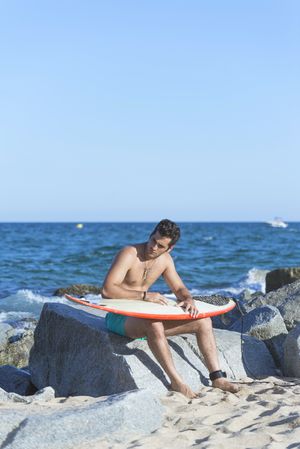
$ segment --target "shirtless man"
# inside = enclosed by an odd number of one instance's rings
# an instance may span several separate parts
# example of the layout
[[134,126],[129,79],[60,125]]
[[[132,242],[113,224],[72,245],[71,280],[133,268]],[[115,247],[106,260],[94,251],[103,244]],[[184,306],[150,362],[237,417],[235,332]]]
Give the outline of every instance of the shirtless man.
[[[168,303],[166,298],[158,292],[148,292],[150,286],[162,275],[171,290],[175,295],[180,306],[190,313],[192,317],[197,317],[197,309],[190,293],[179,276],[170,253],[180,236],[180,229],[174,222],[164,219],[155,228],[147,242],[125,247],[117,255],[104,281],[102,292],[103,298],[122,298],[164,304]],[[171,382],[171,389],[181,393],[189,398],[193,398],[197,395],[185,383],[176,370],[166,337],[182,334],[195,333],[199,348],[202,353],[212,381],[212,385],[225,391],[238,392],[238,387],[227,380],[220,368],[218,360],[216,345],[213,333],[211,318],[205,318],[188,321],[161,321],[122,316],[117,314],[109,313],[106,317],[107,328],[113,332],[135,339],[146,336],[149,347],[157,360],[168,376]]]

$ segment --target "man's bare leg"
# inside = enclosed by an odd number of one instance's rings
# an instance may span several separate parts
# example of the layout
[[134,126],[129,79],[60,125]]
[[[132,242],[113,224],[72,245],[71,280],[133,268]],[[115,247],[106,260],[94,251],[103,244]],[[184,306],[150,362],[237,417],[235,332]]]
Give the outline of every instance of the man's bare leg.
[[[166,337],[181,334],[195,333],[199,349],[203,355],[207,367],[210,372],[216,371],[220,369],[216,345],[212,327],[211,319],[207,318],[185,322],[181,321],[163,321],[164,330],[163,334],[162,329],[161,322],[155,321],[132,318],[128,318],[125,324],[126,334],[132,338],[138,338],[147,335],[149,346],[156,358],[171,380],[171,386],[174,390],[179,391],[189,397],[195,397],[195,393],[187,386],[177,372],[174,364]],[[213,387],[234,393],[240,389],[237,386],[231,383],[225,378],[219,378],[212,382]]]
[[[215,339],[213,332],[212,323],[210,318],[200,319],[186,322],[178,321],[163,321],[166,337],[181,334],[195,333],[199,349],[203,355],[206,366],[210,373],[221,369],[220,368]],[[239,390],[238,386],[231,383],[225,378],[218,378],[212,382],[213,387],[219,388],[225,391],[235,393]]]
[[162,322],[156,321],[132,318],[128,318],[125,323],[125,331],[128,336],[132,338],[138,338],[146,336],[149,347],[157,360],[170,379],[171,383],[171,389],[181,393],[190,398],[194,398],[198,395],[192,391],[188,385],[186,385],[176,370],[170,350],[170,348],[166,338],[164,326]]

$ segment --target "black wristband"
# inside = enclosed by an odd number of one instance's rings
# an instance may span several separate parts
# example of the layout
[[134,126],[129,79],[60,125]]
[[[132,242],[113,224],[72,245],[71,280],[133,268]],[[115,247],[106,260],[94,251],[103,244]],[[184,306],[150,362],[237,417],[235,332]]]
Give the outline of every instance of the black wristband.
[[219,378],[226,377],[227,377],[227,376],[226,372],[225,372],[221,370],[216,370],[218,371],[211,372],[209,375],[210,380],[213,381]]
[[146,299],[147,291],[144,291],[142,299],[144,302]]

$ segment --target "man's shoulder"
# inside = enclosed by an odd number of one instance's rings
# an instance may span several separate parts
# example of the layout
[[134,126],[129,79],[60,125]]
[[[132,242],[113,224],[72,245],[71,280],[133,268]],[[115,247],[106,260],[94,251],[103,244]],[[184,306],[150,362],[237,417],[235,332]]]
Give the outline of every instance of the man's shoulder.
[[174,263],[173,260],[172,256],[168,253],[165,253],[161,256],[163,256],[163,260],[166,266]]
[[119,251],[119,255],[130,257],[136,257],[137,253],[137,249],[135,245],[129,245],[124,247]]

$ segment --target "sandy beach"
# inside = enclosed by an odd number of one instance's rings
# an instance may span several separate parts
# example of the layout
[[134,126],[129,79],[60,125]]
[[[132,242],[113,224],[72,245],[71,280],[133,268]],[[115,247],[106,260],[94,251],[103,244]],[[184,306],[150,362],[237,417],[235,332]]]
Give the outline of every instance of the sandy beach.
[[[293,449],[300,448],[300,379],[269,377],[262,380],[255,380],[247,378],[240,382],[240,391],[236,394],[227,393],[210,387],[202,387],[197,399],[189,400],[179,393],[171,392],[160,398],[165,408],[163,423],[159,429],[147,436],[123,436],[118,442],[105,438],[92,438],[78,446],[70,439],[63,444],[66,449],[132,449],[136,448],[151,449],[163,448],[168,449],[198,448],[205,449]],[[10,412],[17,413],[22,412],[24,419],[30,415],[49,417],[54,413],[59,415],[65,412],[71,412],[90,405],[95,406],[104,398],[93,398],[85,396],[64,398],[55,398],[51,400],[32,404],[10,403],[1,403],[0,410],[5,413]],[[9,441],[8,448],[24,447],[15,441]],[[73,428],[73,435],[76,436],[76,430]],[[82,423],[84,429],[85,423],[83,418]],[[55,430],[49,427],[49,432]],[[50,436],[51,446],[53,442]]]
[[165,418],[162,428],[148,436],[130,440],[121,444],[109,444],[104,440],[94,444],[93,449],[107,449],[142,448],[146,449],[161,448],[180,449],[184,448],[219,449],[237,448],[258,449],[293,449],[300,448],[300,379],[293,379],[269,377],[263,380],[246,379],[240,382],[241,390],[236,394],[226,393],[220,390],[207,387],[201,389],[199,398],[190,401],[178,393],[171,392],[161,400],[166,408]]

